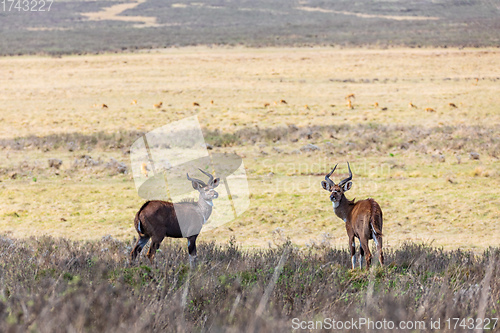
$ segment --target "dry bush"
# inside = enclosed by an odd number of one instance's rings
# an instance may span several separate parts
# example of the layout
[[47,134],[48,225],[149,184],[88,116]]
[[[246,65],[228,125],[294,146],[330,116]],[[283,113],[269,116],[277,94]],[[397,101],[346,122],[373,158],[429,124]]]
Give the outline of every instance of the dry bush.
[[[440,151],[449,150],[459,154],[475,150],[482,151],[494,157],[500,154],[500,138],[494,134],[500,131],[499,126],[488,127],[460,125],[454,126],[430,127],[407,125],[386,125],[369,123],[352,125],[348,124],[298,127],[294,125],[265,128],[245,128],[232,133],[221,132],[220,130],[204,130],[204,137],[208,144],[217,147],[223,147],[260,142],[286,143],[300,140],[309,141],[316,141],[333,138],[342,142],[352,142],[353,146],[348,149],[359,152],[380,152],[384,154],[389,150],[394,148],[426,152],[430,150]],[[145,133],[136,131],[122,131],[114,133],[107,133],[101,132],[91,135],[76,133],[51,135],[43,137],[31,136],[23,138],[7,139],[0,139],[0,148],[7,148],[12,150],[37,149],[44,151],[50,151],[56,149],[78,150],[107,149],[118,149],[123,151],[129,148],[135,140]]]
[[69,133],[54,134],[45,136],[39,136],[31,135],[27,137],[8,139],[0,139],[0,148],[8,148],[13,150],[34,149],[39,149],[43,151],[50,151],[56,149],[66,149],[70,151],[99,148],[112,149],[121,149],[130,147],[134,141],[145,133],[137,131],[120,131],[113,133],[98,132],[93,134]]
[[[292,318],[304,320],[318,320],[335,317],[336,321],[368,316],[371,320],[424,320],[431,317],[443,321],[451,317],[477,317],[478,308],[485,306],[485,317],[494,317],[500,308],[497,301],[500,297],[500,248],[490,248],[481,255],[459,250],[449,252],[423,245],[405,244],[396,249],[386,251],[387,267],[374,266],[371,271],[350,270],[350,255],[345,251],[326,247],[301,251],[287,243],[274,249],[243,251],[232,241],[228,244],[201,243],[199,247],[200,264],[196,270],[189,271],[184,246],[163,243],[154,264],[150,265],[143,257],[132,263],[127,259],[132,244],[105,237],[99,242],[76,242],[48,237],[32,238],[23,241],[0,236],[0,331],[18,331],[65,332],[69,330],[84,331],[152,331],[187,332],[204,330],[218,332],[290,332]],[[287,254],[283,267],[264,307],[265,311],[259,316],[257,309],[263,302],[263,295],[273,277],[274,271],[283,253]],[[487,284],[484,276],[489,268],[492,276]]]

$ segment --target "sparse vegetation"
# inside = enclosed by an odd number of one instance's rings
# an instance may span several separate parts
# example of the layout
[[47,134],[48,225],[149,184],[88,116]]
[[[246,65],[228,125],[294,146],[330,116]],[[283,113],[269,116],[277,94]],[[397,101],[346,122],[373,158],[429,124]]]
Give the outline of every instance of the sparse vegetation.
[[365,0],[324,2],[313,0],[294,3],[284,0],[249,2],[241,0],[228,2],[209,0],[193,3],[177,3],[173,1],[147,0],[118,13],[106,11],[117,2],[73,1],[55,2],[50,12],[30,12],[14,10],[2,10],[0,28],[3,32],[0,47],[0,55],[47,54],[51,55],[132,51],[144,49],[201,45],[243,45],[252,47],[324,45],[389,47],[394,46],[427,47],[431,46],[448,47],[452,46],[481,47],[498,45],[498,7],[491,1],[462,1],[446,0],[419,2],[410,2],[403,0],[380,2]]
[[[270,144],[291,144],[295,142],[311,140],[321,142],[339,141],[344,142],[349,140],[352,144],[351,150],[355,152],[378,152],[385,155],[385,151],[392,148],[413,151],[419,151],[423,153],[434,150],[445,150],[451,153],[461,153],[479,149],[492,157],[500,156],[500,139],[493,134],[500,131],[500,126],[494,124],[490,127],[462,125],[456,126],[444,126],[429,127],[409,125],[390,125],[374,123],[362,123],[358,124],[348,124],[299,127],[295,126],[289,127],[282,126],[259,129],[246,128],[229,133],[218,130],[205,130],[204,137],[208,144],[217,147],[231,147],[254,144],[260,142],[266,142]],[[91,135],[76,133],[55,134],[44,137],[39,137],[32,135],[28,137],[9,139],[0,139],[0,149],[17,150],[40,150],[46,152],[52,151],[99,150],[120,151],[128,155],[128,149],[135,140],[144,134],[144,132],[122,130],[118,133],[110,133],[101,132]],[[341,148],[341,144],[330,143],[330,147]],[[333,148],[332,153],[338,152]]]
[[[119,241],[107,236],[96,242],[72,241],[43,236],[23,240],[0,236],[0,331],[62,332],[67,330],[108,332],[123,330],[134,332],[146,331],[191,332],[201,330],[223,332],[291,332],[293,318],[307,321],[329,319],[342,320],[363,317],[373,320],[410,321],[424,321],[427,327],[421,331],[430,331],[429,319],[440,319],[443,331],[461,332],[466,330],[447,330],[443,323],[448,317],[478,318],[478,308],[485,307],[484,317],[498,317],[500,293],[500,249],[490,248],[481,254],[458,250],[450,251],[409,243],[385,253],[387,265],[366,271],[348,269],[350,258],[346,251],[328,247],[301,250],[286,243],[273,249],[254,251],[243,250],[233,241],[225,245],[210,243],[199,243],[200,260],[198,269],[190,273],[185,260],[187,256],[184,243],[163,243],[152,267],[146,259],[130,264],[128,256],[133,243]],[[257,311],[283,252],[287,253],[282,270],[261,315]]]

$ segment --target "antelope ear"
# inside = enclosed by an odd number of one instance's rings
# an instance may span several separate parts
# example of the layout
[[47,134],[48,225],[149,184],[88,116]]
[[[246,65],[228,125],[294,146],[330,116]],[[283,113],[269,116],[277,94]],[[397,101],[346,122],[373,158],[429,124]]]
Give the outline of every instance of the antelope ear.
[[199,190],[203,187],[202,186],[200,183],[192,181],[192,185],[195,190]]
[[331,187],[330,184],[325,181],[322,181],[321,184],[324,189],[328,191],[331,191]]
[[347,191],[351,189],[352,185],[352,181],[348,181],[344,186],[344,191]]
[[213,188],[216,188],[220,183],[220,178],[216,178],[215,180],[214,178],[213,184]]

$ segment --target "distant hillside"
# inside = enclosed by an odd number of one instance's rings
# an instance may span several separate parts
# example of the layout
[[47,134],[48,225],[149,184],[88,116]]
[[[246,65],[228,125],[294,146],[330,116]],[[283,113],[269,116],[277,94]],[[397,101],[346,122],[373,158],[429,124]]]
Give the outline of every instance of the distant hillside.
[[0,55],[44,53],[53,54],[83,53],[134,49],[197,45],[242,45],[255,47],[268,46],[345,45],[359,46],[374,45],[383,47],[396,45],[413,46],[500,46],[500,2],[493,0],[323,0],[292,1],[288,0],[200,0],[196,2],[181,0],[94,1],[77,0],[73,1],[55,0],[47,12],[50,1],[46,2],[45,12],[38,11],[40,6],[28,8],[15,7],[15,3],[7,0],[4,5],[0,3]]

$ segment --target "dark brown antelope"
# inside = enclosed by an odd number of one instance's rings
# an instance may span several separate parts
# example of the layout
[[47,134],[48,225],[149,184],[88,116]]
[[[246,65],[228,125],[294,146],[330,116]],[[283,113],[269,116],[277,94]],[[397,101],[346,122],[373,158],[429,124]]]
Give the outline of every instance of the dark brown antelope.
[[134,224],[135,228],[139,235],[139,239],[131,252],[131,259],[134,260],[151,238],[151,244],[147,256],[152,263],[157,249],[158,249],[164,237],[179,238],[187,238],[188,242],[189,261],[192,267],[196,264],[196,240],[203,226],[209,218],[212,212],[213,203],[212,200],[218,198],[218,193],[214,190],[219,184],[220,180],[205,172],[200,169],[200,171],[209,177],[208,185],[199,179],[191,178],[187,173],[187,179],[192,182],[193,188],[199,192],[199,198],[198,202],[184,200],[178,203],[156,200],[146,202],[137,213],[135,217]]
[[352,188],[352,173],[348,162],[349,177],[336,184],[329,178],[335,171],[337,164],[332,171],[325,176],[325,180],[321,182],[323,188],[331,193],[330,198],[336,215],[344,221],[348,236],[351,255],[352,267],[354,269],[356,265],[356,260],[355,237],[360,241],[360,268],[361,268],[364,255],[366,254],[366,267],[370,267],[372,255],[368,245],[368,240],[373,239],[377,247],[380,264],[383,265],[384,261],[382,246],[382,232],[383,220],[381,208],[375,200],[371,198],[361,201],[349,200],[345,197],[344,193]]

